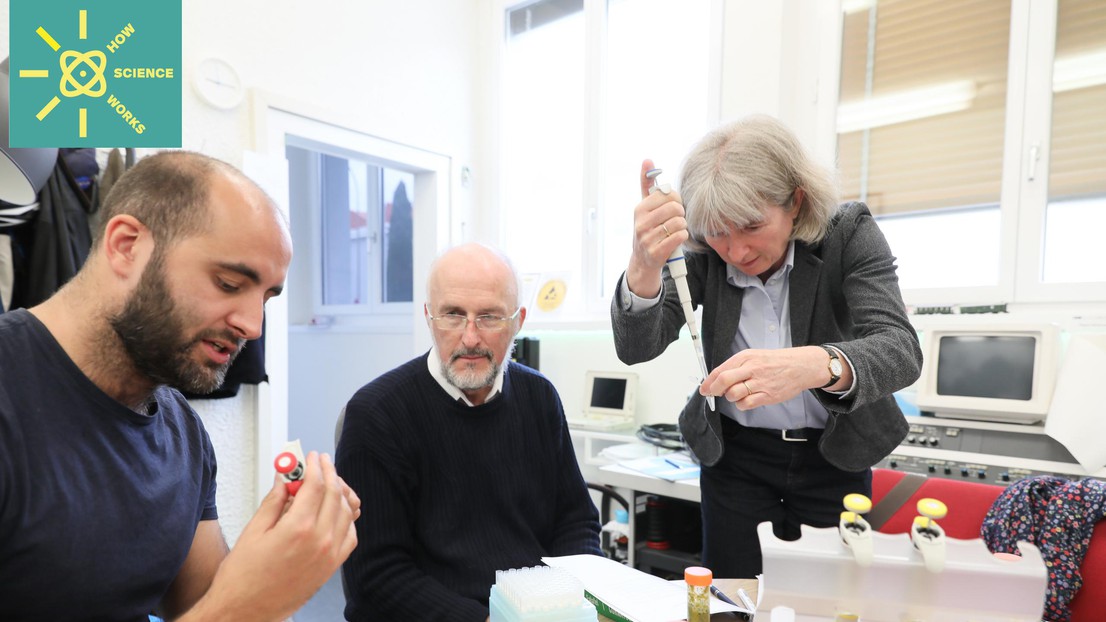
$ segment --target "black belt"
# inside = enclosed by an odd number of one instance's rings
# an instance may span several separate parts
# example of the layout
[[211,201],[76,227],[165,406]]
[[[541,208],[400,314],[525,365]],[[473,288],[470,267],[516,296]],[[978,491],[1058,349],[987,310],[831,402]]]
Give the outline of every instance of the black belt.
[[722,419],[724,428],[729,424],[741,429],[770,436],[783,441],[792,442],[805,442],[819,439],[824,430],[820,428],[777,429],[745,426],[723,414]]

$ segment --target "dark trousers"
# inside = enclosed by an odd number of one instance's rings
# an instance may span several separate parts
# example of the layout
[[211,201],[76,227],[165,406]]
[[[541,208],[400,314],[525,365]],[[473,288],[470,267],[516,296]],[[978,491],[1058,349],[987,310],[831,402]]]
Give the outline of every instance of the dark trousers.
[[810,440],[799,442],[782,440],[780,431],[745,427],[723,415],[724,456],[714,467],[702,467],[700,480],[703,529],[703,563],[718,578],[753,578],[762,571],[762,558],[756,526],[762,522],[771,521],[776,538],[794,540],[800,538],[800,524],[822,527],[837,527],[845,495],[852,493],[871,494],[871,469],[858,472],[842,471],[825,461],[817,447],[822,430],[810,428],[794,432],[788,436],[803,436]]

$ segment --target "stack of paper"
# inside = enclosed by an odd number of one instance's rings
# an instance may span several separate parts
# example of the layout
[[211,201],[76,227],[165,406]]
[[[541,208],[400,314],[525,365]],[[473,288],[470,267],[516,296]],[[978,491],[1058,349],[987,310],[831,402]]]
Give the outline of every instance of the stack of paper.
[[619,461],[619,465],[654,477],[670,481],[675,481],[689,479],[697,479],[700,474],[700,466],[686,453],[679,452],[630,460]]
[[[562,569],[573,575],[584,585],[585,592],[601,614],[612,619],[627,622],[668,622],[687,619],[687,590],[684,582],[670,582],[606,558],[594,555],[575,555],[556,557],[543,557],[542,561],[549,566]],[[754,612],[712,598],[710,602],[710,613],[733,611],[751,614]]]

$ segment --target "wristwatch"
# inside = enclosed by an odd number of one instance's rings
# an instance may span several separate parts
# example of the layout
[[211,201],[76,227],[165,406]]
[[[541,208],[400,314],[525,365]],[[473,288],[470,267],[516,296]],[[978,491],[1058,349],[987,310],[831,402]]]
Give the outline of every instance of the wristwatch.
[[827,352],[830,358],[827,367],[831,376],[829,381],[820,388],[825,389],[833,385],[839,381],[843,370],[843,366],[836,350],[828,346],[822,345],[821,347]]

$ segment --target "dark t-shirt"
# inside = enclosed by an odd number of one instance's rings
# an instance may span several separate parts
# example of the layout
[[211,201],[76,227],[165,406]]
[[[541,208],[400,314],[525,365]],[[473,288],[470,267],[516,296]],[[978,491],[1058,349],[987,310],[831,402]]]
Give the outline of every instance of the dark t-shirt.
[[0,315],[0,620],[146,620],[178,573],[190,549],[198,522],[217,518],[214,451],[200,419],[176,390],[162,387],[157,390],[149,416],[137,414],[106,395],[82,373],[38,319],[24,309]]

